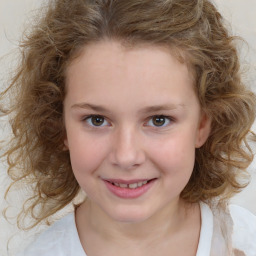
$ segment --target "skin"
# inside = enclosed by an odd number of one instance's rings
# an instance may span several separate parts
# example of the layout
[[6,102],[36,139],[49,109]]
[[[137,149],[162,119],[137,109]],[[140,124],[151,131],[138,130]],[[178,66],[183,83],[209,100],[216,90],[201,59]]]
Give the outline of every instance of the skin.
[[[87,199],[76,211],[76,221],[81,243],[88,255],[174,255],[195,255],[200,233],[200,210],[198,204],[189,206],[178,197],[189,180],[193,170],[195,155],[195,149],[203,145],[209,135],[210,121],[202,112],[196,95],[193,88],[193,78],[186,65],[176,60],[166,48],[158,46],[139,46],[127,49],[116,41],[103,41],[85,47],[80,56],[71,63],[67,71],[67,93],[64,103],[64,115],[66,131],[65,145],[69,151],[74,174],[78,182],[87,195]],[[107,189],[104,179],[121,179],[126,181],[140,179],[155,179],[154,183],[146,193],[136,199],[126,199],[118,197]],[[97,115],[104,118],[100,126],[95,126],[89,115]],[[155,120],[155,116],[167,116],[159,127]]]

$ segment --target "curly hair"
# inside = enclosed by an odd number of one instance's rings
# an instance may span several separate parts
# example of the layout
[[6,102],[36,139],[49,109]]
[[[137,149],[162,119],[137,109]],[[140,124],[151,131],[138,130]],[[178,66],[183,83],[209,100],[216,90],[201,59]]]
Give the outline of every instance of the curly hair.
[[211,133],[206,143],[196,151],[195,166],[191,177],[180,197],[189,202],[210,201],[217,196],[224,200],[229,198],[245,186],[239,182],[240,174],[244,173],[254,156],[246,139],[255,118],[255,95],[246,88],[242,81],[238,55],[235,43],[236,38],[230,35],[224,25],[223,18],[212,3],[207,0],[67,0],[51,0],[39,19],[26,34],[20,45],[22,55],[20,64],[9,86],[0,96],[2,103],[8,94],[11,98],[8,108],[0,108],[3,114],[11,116],[10,122],[14,136],[5,154],[9,165],[8,174],[14,182],[23,181],[33,185],[34,195],[26,201],[22,214],[34,216],[34,226],[71,202],[80,190],[79,186],[73,174],[68,151],[64,150],[65,129],[63,119],[63,101],[65,97],[65,80],[66,70],[71,61],[76,58],[86,45],[106,39],[117,40],[127,46],[135,47],[140,44],[164,45],[174,49],[176,57],[187,64],[194,74],[194,86],[202,108],[212,120]]

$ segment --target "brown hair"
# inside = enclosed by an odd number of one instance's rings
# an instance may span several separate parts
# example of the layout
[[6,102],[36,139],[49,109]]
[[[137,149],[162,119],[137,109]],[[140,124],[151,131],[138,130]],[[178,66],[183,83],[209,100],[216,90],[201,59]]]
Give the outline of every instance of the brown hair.
[[[35,225],[55,213],[73,200],[80,190],[71,168],[69,153],[63,150],[65,131],[63,123],[63,101],[65,97],[65,71],[71,60],[79,55],[80,50],[88,44],[105,39],[117,40],[131,46],[146,43],[157,45],[164,45],[180,51],[183,58],[193,70],[195,82],[195,89],[203,109],[212,119],[211,133],[206,143],[196,151],[196,163],[190,180],[181,194],[182,198],[189,202],[208,201],[217,196],[228,198],[243,187],[238,181],[239,175],[246,169],[254,157],[246,139],[255,118],[255,95],[247,89],[241,81],[238,55],[234,43],[235,38],[229,35],[221,16],[212,3],[206,0],[63,0],[51,0],[46,11],[23,40],[21,46],[22,58],[18,69],[8,89],[1,94],[1,99],[11,94],[10,107],[2,110],[6,115],[11,114],[11,124],[13,132],[13,138],[6,154],[9,166],[8,174],[15,181],[26,181],[33,185],[34,194],[28,201],[23,211],[25,215],[31,214],[35,220]],[[39,205],[40,210],[36,211]]]

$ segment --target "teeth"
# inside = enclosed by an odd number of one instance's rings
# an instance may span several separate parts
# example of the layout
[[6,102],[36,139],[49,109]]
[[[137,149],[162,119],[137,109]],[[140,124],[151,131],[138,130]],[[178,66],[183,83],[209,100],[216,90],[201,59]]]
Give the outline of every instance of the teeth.
[[128,186],[128,184],[120,184],[118,185],[122,188],[127,188]]
[[143,182],[140,182],[136,185],[139,187],[141,187],[143,184]]
[[132,183],[134,184],[129,184],[129,188],[132,189],[134,189],[138,187],[138,184],[136,183]]
[[134,189],[138,187],[140,187],[146,184],[147,184],[148,181],[142,181],[144,182],[140,182],[131,184],[126,184],[112,183],[113,185],[123,188],[127,188]]

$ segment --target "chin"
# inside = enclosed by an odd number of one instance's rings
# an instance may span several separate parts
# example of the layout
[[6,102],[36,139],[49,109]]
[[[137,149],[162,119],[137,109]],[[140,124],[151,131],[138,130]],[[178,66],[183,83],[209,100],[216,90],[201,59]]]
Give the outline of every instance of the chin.
[[139,206],[139,209],[129,209],[129,207],[123,207],[122,209],[118,209],[114,212],[108,214],[110,217],[112,219],[119,222],[128,223],[138,223],[146,221],[151,216],[147,211],[143,211]]

